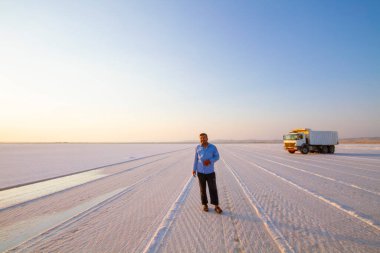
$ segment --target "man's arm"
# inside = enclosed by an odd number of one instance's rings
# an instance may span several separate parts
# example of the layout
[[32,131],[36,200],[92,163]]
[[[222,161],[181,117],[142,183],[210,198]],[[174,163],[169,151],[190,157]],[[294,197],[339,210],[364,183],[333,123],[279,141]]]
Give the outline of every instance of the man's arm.
[[215,149],[213,153],[213,157],[209,160],[213,163],[214,163],[219,160],[220,156],[218,151],[216,147],[215,148]]
[[195,176],[197,171],[197,166],[198,160],[197,149],[195,149],[195,154],[193,168],[193,173],[192,171],[193,175],[194,176]]

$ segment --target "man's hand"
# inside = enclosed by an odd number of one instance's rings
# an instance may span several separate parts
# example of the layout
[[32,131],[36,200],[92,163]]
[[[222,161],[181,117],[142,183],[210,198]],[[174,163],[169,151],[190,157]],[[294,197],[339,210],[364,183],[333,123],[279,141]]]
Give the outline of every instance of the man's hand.
[[208,166],[211,164],[210,160],[205,160],[203,163],[203,165]]
[[196,171],[193,170],[192,173],[192,174],[195,178],[196,174]]

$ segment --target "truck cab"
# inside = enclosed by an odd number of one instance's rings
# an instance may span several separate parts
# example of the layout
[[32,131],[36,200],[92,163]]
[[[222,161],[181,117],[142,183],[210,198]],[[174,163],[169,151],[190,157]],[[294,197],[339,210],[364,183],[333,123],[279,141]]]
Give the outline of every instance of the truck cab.
[[284,148],[288,150],[290,152],[288,153],[293,153],[299,149],[296,147],[300,147],[307,142],[304,134],[302,133],[290,133],[283,136],[284,146]]
[[308,128],[302,128],[300,129],[295,129],[291,131],[287,134],[283,136],[284,149],[291,153],[295,153],[297,150],[304,154],[311,152],[318,152],[326,154],[327,153],[333,154],[335,151],[335,145],[339,144],[338,137],[338,133],[335,131],[314,131]]

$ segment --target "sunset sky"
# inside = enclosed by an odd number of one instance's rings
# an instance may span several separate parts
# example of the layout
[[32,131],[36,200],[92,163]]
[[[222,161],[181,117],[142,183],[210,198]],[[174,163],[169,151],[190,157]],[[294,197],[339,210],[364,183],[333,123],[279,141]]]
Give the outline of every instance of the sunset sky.
[[0,1],[0,142],[100,142],[168,141],[195,140],[200,132],[208,132],[210,139],[281,139],[283,134],[291,129],[308,127],[317,130],[337,130],[341,137],[380,137],[380,1],[322,1],[318,0],[262,1],[166,1]]

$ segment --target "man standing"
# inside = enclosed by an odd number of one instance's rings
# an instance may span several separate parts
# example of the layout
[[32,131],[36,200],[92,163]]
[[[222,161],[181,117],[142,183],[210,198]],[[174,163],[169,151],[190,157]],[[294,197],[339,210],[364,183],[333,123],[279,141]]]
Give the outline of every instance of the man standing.
[[198,175],[201,197],[204,212],[208,212],[208,208],[207,203],[208,203],[206,191],[206,181],[208,186],[211,200],[211,204],[215,205],[215,211],[220,214],[223,210],[219,207],[219,203],[217,190],[216,179],[214,169],[214,164],[219,158],[219,154],[217,149],[214,144],[208,143],[208,138],[206,133],[200,133],[200,142],[201,144],[196,147],[195,157],[193,171],[193,176]]

